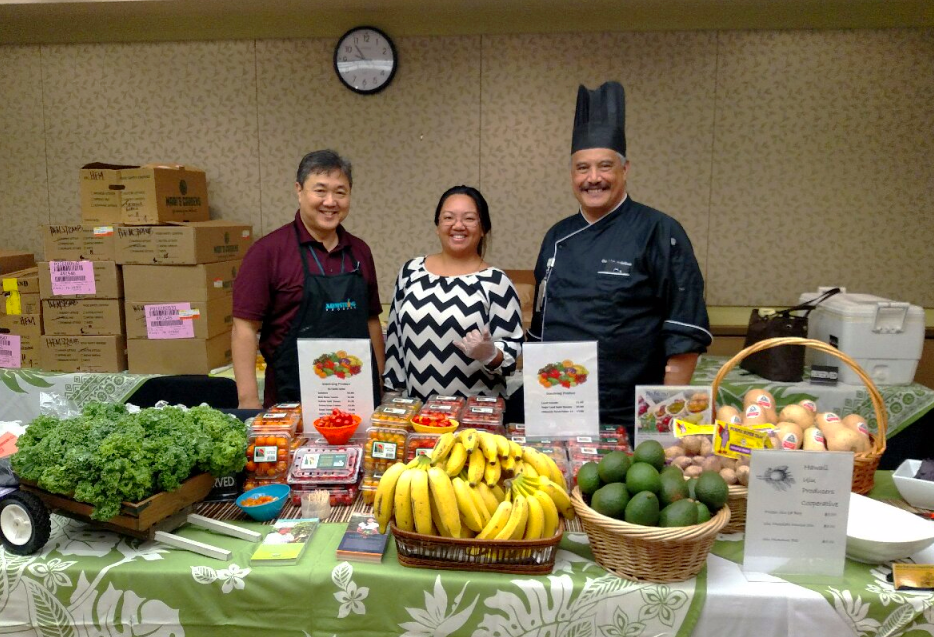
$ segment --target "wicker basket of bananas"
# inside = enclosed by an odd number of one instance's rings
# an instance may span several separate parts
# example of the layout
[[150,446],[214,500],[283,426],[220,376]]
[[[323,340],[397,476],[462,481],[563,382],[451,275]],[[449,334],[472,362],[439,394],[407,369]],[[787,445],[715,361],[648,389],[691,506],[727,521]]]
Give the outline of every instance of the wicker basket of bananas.
[[430,455],[419,456],[407,463],[397,463],[385,471],[376,490],[373,509],[382,532],[389,525],[395,539],[399,561],[403,566],[455,570],[479,570],[520,574],[539,574],[551,572],[563,530],[562,518],[575,516],[564,475],[550,457],[531,448],[522,446],[500,435],[476,429],[463,429],[441,435]]

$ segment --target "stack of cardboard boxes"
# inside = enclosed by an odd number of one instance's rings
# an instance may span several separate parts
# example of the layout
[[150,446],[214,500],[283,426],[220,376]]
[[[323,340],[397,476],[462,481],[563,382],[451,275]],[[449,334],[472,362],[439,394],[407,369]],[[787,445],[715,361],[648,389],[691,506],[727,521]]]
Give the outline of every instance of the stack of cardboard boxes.
[[90,165],[82,170],[82,209],[86,205],[91,217],[101,220],[118,218],[120,224],[115,226],[115,262],[123,266],[125,297],[123,306],[126,323],[128,367],[133,373],[204,374],[231,361],[230,332],[232,325],[232,284],[242,259],[252,242],[251,225],[210,219],[205,172],[196,169],[173,166],[121,167]]
[[42,335],[41,312],[38,290],[38,276],[33,253],[0,250],[0,323],[0,367],[17,368],[26,368],[39,367],[40,340]]

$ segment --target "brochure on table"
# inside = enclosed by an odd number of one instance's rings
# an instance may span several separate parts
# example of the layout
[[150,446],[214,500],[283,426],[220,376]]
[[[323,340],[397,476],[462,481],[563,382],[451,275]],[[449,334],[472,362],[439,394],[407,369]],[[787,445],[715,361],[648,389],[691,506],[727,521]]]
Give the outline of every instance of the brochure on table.
[[790,452],[782,450],[754,450],[751,455],[746,518],[743,571],[750,581],[771,580],[770,574],[791,574],[821,578],[842,576],[844,569],[848,512],[853,470],[853,454],[848,452]]
[[687,386],[641,385],[635,387],[635,403],[636,407],[633,446],[645,440],[657,440],[664,448],[678,443],[674,431],[674,421],[679,420],[693,424],[713,424],[711,386]]
[[550,342],[546,343],[526,343],[523,347],[523,375],[525,414],[525,436],[530,437],[598,436],[599,425],[598,359],[596,342]]
[[301,400],[304,422],[309,423],[330,412],[335,408],[361,416],[362,421],[357,433],[364,432],[374,408],[370,348],[369,339],[297,339]]

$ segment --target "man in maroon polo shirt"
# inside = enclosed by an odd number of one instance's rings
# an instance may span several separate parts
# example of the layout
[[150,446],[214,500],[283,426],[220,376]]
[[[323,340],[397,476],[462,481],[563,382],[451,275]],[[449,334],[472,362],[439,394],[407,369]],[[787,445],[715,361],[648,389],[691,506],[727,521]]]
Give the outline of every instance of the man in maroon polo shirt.
[[319,150],[307,154],[299,165],[295,187],[299,205],[294,220],[260,239],[247,252],[233,288],[232,354],[240,408],[260,408],[255,371],[257,344],[267,363],[263,405],[267,407],[279,401],[300,401],[297,347],[297,338],[370,338],[372,346],[374,386],[378,392],[384,361],[384,346],[379,316],[381,309],[374,260],[367,244],[344,229],[341,223],[349,213],[352,178],[352,165],[333,150]]

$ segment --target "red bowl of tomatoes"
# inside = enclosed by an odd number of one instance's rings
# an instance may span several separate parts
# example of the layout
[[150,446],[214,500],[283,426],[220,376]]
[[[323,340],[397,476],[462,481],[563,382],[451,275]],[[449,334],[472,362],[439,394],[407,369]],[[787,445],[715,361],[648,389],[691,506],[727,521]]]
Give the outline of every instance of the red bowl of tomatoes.
[[321,417],[315,420],[313,424],[316,430],[332,445],[342,445],[347,443],[355,432],[361,421],[361,416],[344,412],[338,409],[334,409],[332,413]]
[[410,421],[414,430],[419,433],[426,433],[441,434],[455,431],[459,425],[458,421],[447,417],[433,414],[429,415],[420,414],[413,417]]

